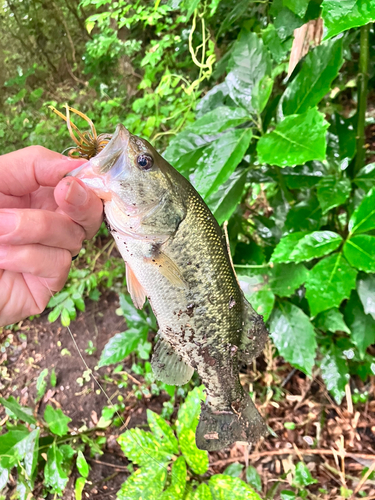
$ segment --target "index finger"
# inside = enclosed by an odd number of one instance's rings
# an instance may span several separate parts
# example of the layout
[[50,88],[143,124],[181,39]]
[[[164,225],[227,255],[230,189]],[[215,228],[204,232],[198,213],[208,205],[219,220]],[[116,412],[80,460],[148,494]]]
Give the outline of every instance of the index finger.
[[67,173],[81,165],[86,160],[82,160],[69,158],[40,146],[31,146],[20,150],[0,156],[0,192],[6,195],[17,196],[23,196],[36,190],[41,186],[47,186],[54,187]]

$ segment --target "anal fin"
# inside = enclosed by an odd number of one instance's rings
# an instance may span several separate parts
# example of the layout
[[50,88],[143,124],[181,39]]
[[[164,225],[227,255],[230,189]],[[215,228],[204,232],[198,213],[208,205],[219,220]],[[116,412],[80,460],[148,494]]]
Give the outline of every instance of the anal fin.
[[266,328],[262,317],[256,312],[248,301],[243,296],[243,314],[244,322],[242,336],[239,348],[239,357],[243,362],[248,364],[255,358],[261,354],[268,339],[268,332]]
[[176,264],[164,253],[160,251],[155,255],[147,259],[147,261],[153,264],[157,267],[160,273],[164,276],[174,285],[179,288],[184,288],[186,285],[183,279],[181,272]]
[[126,263],[126,280],[128,291],[131,297],[135,307],[142,310],[146,298],[146,294],[128,263]]
[[160,339],[157,342],[152,356],[151,365],[156,378],[169,385],[184,385],[190,380],[194,372],[193,368],[186,364],[167,341]]

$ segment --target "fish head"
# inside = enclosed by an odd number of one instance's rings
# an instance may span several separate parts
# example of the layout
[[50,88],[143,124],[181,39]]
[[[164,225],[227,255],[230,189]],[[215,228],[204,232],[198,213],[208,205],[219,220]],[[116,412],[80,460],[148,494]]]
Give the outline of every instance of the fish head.
[[104,201],[106,214],[110,224],[119,231],[120,225],[125,233],[137,232],[141,235],[146,234],[167,234],[168,228],[179,223],[185,212],[184,204],[178,184],[171,173],[172,168],[146,140],[131,134],[124,126],[119,124],[111,140],[99,154],[69,174],[80,179],[98,195]]

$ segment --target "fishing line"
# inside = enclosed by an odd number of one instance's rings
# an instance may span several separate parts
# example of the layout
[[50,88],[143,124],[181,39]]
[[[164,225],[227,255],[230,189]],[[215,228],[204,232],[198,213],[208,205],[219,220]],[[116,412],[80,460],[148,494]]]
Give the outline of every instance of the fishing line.
[[[66,326],[75,347],[86,369],[90,376],[94,381],[107,399],[107,402],[114,411],[122,423],[124,428],[130,432],[130,429],[122,417],[119,413],[110,399],[109,396],[99,381],[94,375],[92,371],[87,364],[71,331],[70,327]],[[161,468],[165,469],[167,473],[170,472],[173,478],[174,474],[173,471],[168,471],[167,466],[160,462],[152,456],[144,449],[142,445],[133,434],[130,434],[131,437],[138,446],[142,449],[145,454]],[[46,286],[50,293],[51,297],[53,297],[53,294],[45,278],[44,279]]]

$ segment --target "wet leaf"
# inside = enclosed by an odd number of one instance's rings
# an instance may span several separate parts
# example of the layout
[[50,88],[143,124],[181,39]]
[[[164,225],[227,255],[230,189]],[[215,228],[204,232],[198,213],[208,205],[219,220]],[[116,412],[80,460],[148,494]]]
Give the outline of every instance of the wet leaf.
[[162,417],[148,409],[147,410],[147,420],[150,428],[153,433],[158,440],[162,443],[164,448],[174,454],[178,454],[178,443],[176,438],[172,429],[168,424]]
[[375,186],[375,163],[371,163],[362,168],[358,173],[356,177],[353,181],[357,186],[367,192]]
[[294,292],[298,288],[306,281],[309,272],[303,264],[276,264],[270,269],[269,286],[273,293],[281,297],[290,297]]
[[149,327],[147,326],[129,329],[124,332],[119,333],[110,338],[110,339],[104,347],[98,364],[99,367],[107,366],[111,364],[117,363],[123,360],[132,352],[136,349],[139,343],[146,340]]
[[261,114],[265,108],[270,97],[273,89],[274,79],[267,75],[266,75],[258,81],[256,83],[254,86],[251,101],[252,106],[257,113]]
[[360,279],[357,283],[357,290],[358,294],[363,306],[365,314],[370,314],[375,321],[375,275],[370,275]]
[[[320,229],[322,213],[316,195],[314,195],[294,205],[288,212],[285,223],[285,230],[289,232],[310,232]],[[287,183],[289,186],[288,180]]]
[[361,358],[363,359],[367,349],[371,344],[375,343],[375,322],[371,315],[365,313],[361,302],[356,292],[353,292],[344,310],[345,319],[351,331],[351,338],[353,342],[357,347]]
[[238,280],[247,300],[248,300],[257,313],[263,316],[264,321],[267,321],[272,311],[274,305],[275,299],[274,293],[271,290],[267,282],[261,274],[260,274],[249,277],[249,276],[238,275]]
[[351,234],[358,233],[363,233],[375,229],[375,189],[371,189],[365,196],[360,204],[356,209],[352,215],[349,221],[348,229]]
[[126,320],[127,324],[129,328],[137,328],[144,327],[147,323],[147,317],[144,311],[140,310],[135,307],[129,294],[125,294],[119,293],[120,308]]
[[231,175],[229,179],[224,183],[213,193],[205,199],[205,201],[215,217],[219,225],[230,218],[240,202],[243,194],[247,174],[247,170],[236,170]]
[[165,467],[161,467],[154,463],[150,463],[134,472],[122,485],[120,490],[117,493],[117,500],[156,500],[161,495],[167,476],[167,471]]
[[337,308],[333,308],[319,314],[315,319],[315,323],[318,328],[325,332],[330,331],[332,332],[341,331],[351,334],[350,330],[344,321],[343,315]]
[[306,295],[312,316],[316,316],[320,312],[339,306],[344,299],[349,297],[351,290],[355,288],[357,271],[350,266],[339,252],[323,259],[310,270],[308,279],[305,284],[306,290]]
[[371,273],[371,272],[375,272],[375,237],[367,235],[356,235],[347,240],[343,248],[344,255],[350,264],[354,267],[360,270]]
[[351,190],[351,185],[350,181],[346,178],[338,179],[334,176],[324,176],[317,186],[317,192],[319,203],[322,209],[323,214],[327,213],[328,211],[337,206],[344,204],[348,198],[350,194]]
[[284,120],[277,124],[274,130],[263,135],[258,141],[257,148],[260,162],[283,167],[299,165],[311,160],[324,160],[326,155],[326,142],[325,137],[326,131],[329,125],[325,120],[323,114],[318,112],[316,108],[312,108],[302,114],[287,116]]
[[232,500],[262,500],[260,496],[248,485],[243,481],[236,477],[232,477],[221,474],[216,474],[210,478],[208,483],[212,494],[213,500],[228,500],[229,498]]
[[238,126],[250,120],[248,112],[241,107],[220,106],[202,116],[202,117],[195,121],[194,124],[189,126],[189,129],[200,135],[215,135],[219,133]]
[[48,448],[47,457],[47,461],[44,470],[44,485],[49,488],[50,493],[54,493],[61,494],[65,488],[68,481],[68,477],[61,465],[62,461],[62,455],[55,442]]
[[89,474],[89,466],[82,452],[82,451],[79,450],[77,455],[76,462],[77,468],[79,473],[85,478],[87,478]]
[[301,309],[289,302],[284,302],[279,304],[272,315],[270,322],[270,333],[274,343],[280,354],[288,362],[311,377],[312,369],[314,365],[316,346],[317,348],[314,329],[309,319]]
[[59,436],[63,436],[69,433],[69,429],[67,424],[73,420],[64,414],[60,408],[55,409],[51,406],[47,404],[44,414],[44,419],[48,425],[52,433]]
[[300,487],[306,486],[317,483],[318,481],[312,477],[312,476],[309,470],[306,465],[302,462],[298,462],[295,469],[295,473],[294,478],[292,484],[293,486]]
[[36,420],[33,415],[33,412],[31,408],[21,406],[13,396],[11,396],[7,399],[0,397],[0,403],[8,410],[6,414],[13,416],[13,418],[17,418],[24,422],[31,424],[35,424]]
[[149,432],[144,431],[138,428],[134,428],[127,431],[119,436],[117,440],[123,452],[127,458],[142,467],[147,465],[160,467],[160,464],[164,464],[171,460],[173,454],[170,450],[165,448],[159,439]]
[[375,4],[370,0],[324,0],[322,4],[322,14],[325,30],[324,38],[327,39],[332,37],[348,29],[361,26],[369,23],[375,21]]
[[254,466],[249,465],[246,469],[246,481],[255,489],[260,492],[262,491],[262,481],[260,476]]
[[332,82],[336,77],[343,63],[342,50],[342,45],[343,41],[341,37],[340,39],[328,42],[317,47],[309,52],[303,61],[301,69],[297,75],[288,86],[282,98],[283,111],[285,115],[300,114],[317,105],[325,95],[329,92]]
[[336,403],[340,405],[342,400],[345,395],[345,387],[350,378],[346,361],[342,353],[333,343],[325,354],[320,365],[323,380],[324,380],[326,387],[335,399]]
[[183,498],[184,493],[186,485],[186,480],[187,472],[186,463],[183,457],[181,456],[173,463],[171,471],[172,476],[171,485],[163,493],[158,499],[163,500],[179,500]]
[[271,262],[293,262],[298,263],[304,261],[308,261],[328,254],[337,249],[340,245],[342,241],[342,237],[338,234],[331,231],[316,231],[309,234],[297,233],[299,237],[293,237],[293,233],[282,238],[276,247],[271,258]]
[[227,466],[223,473],[223,475],[227,475],[233,477],[240,477],[244,468],[244,465],[237,462],[235,462]]
[[283,5],[288,8],[298,16],[302,18],[305,14],[309,3],[309,0],[283,0]]

